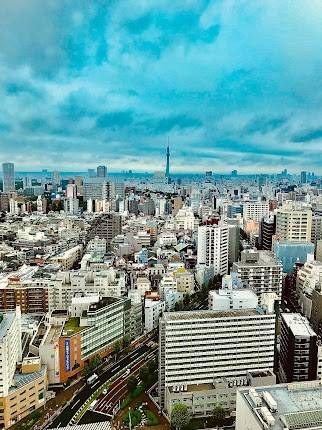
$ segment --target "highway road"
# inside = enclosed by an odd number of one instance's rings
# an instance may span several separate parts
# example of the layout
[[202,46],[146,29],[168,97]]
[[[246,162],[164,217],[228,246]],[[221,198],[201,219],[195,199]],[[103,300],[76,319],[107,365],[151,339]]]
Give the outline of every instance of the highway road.
[[152,347],[147,345],[151,343],[151,339],[147,339],[146,342],[139,346],[124,357],[119,359],[118,361],[110,365],[107,369],[102,371],[101,373],[97,372],[99,375],[99,379],[92,385],[85,384],[81,391],[77,394],[69,405],[62,410],[62,412],[45,428],[55,428],[64,427],[68,425],[70,421],[77,411],[96,390],[99,386],[103,384],[111,378],[121,370],[131,366],[131,363],[139,357],[152,350]]

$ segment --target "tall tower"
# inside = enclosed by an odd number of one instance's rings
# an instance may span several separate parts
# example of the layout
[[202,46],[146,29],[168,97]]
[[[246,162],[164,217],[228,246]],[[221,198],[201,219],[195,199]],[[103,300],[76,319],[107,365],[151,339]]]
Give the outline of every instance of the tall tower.
[[170,176],[170,154],[169,143],[169,139],[168,137],[168,142],[166,156],[166,170],[165,174],[166,178],[169,178]]

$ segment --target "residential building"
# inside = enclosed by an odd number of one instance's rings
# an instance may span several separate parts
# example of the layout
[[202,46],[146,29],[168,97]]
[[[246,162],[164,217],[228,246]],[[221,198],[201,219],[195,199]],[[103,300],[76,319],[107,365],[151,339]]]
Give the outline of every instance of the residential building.
[[269,217],[267,218],[263,218],[260,223],[259,234],[259,248],[263,250],[267,250],[271,251],[272,249],[272,243],[273,237],[275,233],[276,224],[275,221],[275,217]]
[[247,221],[252,220],[258,222],[259,222],[264,218],[265,218],[269,216],[269,202],[267,201],[248,201],[250,202],[245,202],[243,205],[243,215],[244,221]]
[[197,260],[197,265],[203,265],[207,267],[214,266],[214,274],[224,275],[228,273],[228,265],[229,233],[228,224],[221,222],[214,225],[209,225],[199,226],[198,231]]
[[311,327],[307,319],[300,314],[292,313],[282,313],[281,318],[280,351],[279,352],[279,377],[281,382],[310,381],[316,379],[317,373],[317,355],[318,351],[317,342],[317,336]]
[[301,242],[311,242],[312,218],[312,209],[303,203],[287,200],[282,207],[276,211],[276,238],[282,241]]
[[175,387],[196,386],[200,384],[214,384],[217,379],[224,378],[230,383],[236,386],[236,381],[246,380],[247,372],[251,371],[272,370],[274,365],[275,323],[275,314],[265,314],[260,308],[217,311],[206,311],[168,312],[164,313],[160,321],[159,336],[159,399],[161,407],[165,407],[167,403],[166,395],[169,388],[170,392]]
[[159,323],[159,319],[164,311],[165,309],[165,302],[163,301],[158,297],[159,298],[147,298],[146,297],[144,306],[145,322],[145,332],[149,332],[158,327]]
[[246,250],[241,252],[241,259],[233,264],[232,271],[237,273],[238,278],[240,279],[242,283],[255,292],[259,299],[259,305],[262,302],[263,294],[270,293],[275,293],[278,298],[281,299],[282,287],[282,275],[283,275],[281,263],[277,260],[272,252],[268,251]]

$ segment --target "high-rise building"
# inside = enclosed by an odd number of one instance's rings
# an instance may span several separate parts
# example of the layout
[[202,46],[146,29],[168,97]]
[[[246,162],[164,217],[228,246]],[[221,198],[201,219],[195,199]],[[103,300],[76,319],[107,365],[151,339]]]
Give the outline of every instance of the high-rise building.
[[243,204],[243,217],[245,221],[252,220],[258,222],[260,222],[264,217],[268,217],[269,215],[269,202],[267,201],[250,201]]
[[166,312],[160,320],[159,331],[159,397],[161,406],[166,408],[167,398],[176,387],[186,387],[187,391],[195,388],[200,395],[220,378],[224,378],[234,386],[237,380],[241,383],[246,377],[248,371],[272,370],[274,362],[275,328],[275,314],[265,314],[258,309],[247,309],[216,311],[189,312]]
[[108,198],[106,190],[108,188],[106,184],[110,184],[111,183],[107,182],[105,178],[101,177],[87,177],[89,178],[85,178],[83,186],[84,200],[90,200],[88,199],[97,200],[105,200]]
[[302,171],[301,174],[301,179],[300,177],[301,181],[301,184],[305,184],[307,181],[307,173],[306,171]]
[[263,299],[263,294],[274,293],[281,299],[283,273],[281,264],[275,257],[273,253],[268,251],[245,250],[241,252],[241,257],[240,261],[233,263],[232,270],[233,272],[237,272],[237,275],[243,284],[254,290],[259,299],[259,303],[261,304]]
[[317,373],[317,357],[318,353],[317,336],[311,327],[307,319],[299,314],[293,313],[283,313],[281,317],[280,353],[279,354],[279,377],[281,382],[310,381],[316,379]]
[[53,171],[52,176],[52,182],[54,186],[60,186],[61,182],[60,173],[57,171]]
[[66,198],[70,198],[75,199],[77,196],[77,189],[75,184],[68,184],[66,188]]
[[17,362],[21,360],[22,356],[21,333],[21,316],[20,309],[18,306],[16,311],[3,313],[0,314],[0,357],[1,361],[0,374],[0,397],[7,397],[10,388],[13,384],[14,377]]
[[282,208],[278,209],[276,215],[276,235],[278,239],[282,241],[301,242],[311,242],[312,216],[312,210],[307,206],[299,202],[292,201],[288,200],[283,204]]
[[11,192],[15,191],[15,178],[14,163],[4,163],[2,164],[3,178],[3,191],[4,193]]
[[263,218],[261,222],[260,221],[259,238],[259,245],[260,249],[265,250],[269,250],[269,252],[272,248],[272,242],[273,236],[275,233],[276,224],[275,219],[274,217],[269,217],[267,218]]
[[91,178],[92,178],[96,177],[96,173],[95,169],[88,169],[88,177]]
[[97,177],[106,178],[107,174],[107,167],[103,165],[101,165],[97,167]]
[[108,245],[110,245],[113,238],[121,233],[121,215],[114,213],[108,213],[94,219],[91,225],[88,235],[88,241],[96,237],[102,238],[106,239]]
[[229,229],[227,224],[223,222],[220,222],[216,225],[206,225],[198,227],[198,237],[197,260],[197,264],[207,267],[214,267],[214,274],[219,274],[224,275],[228,273],[229,236]]

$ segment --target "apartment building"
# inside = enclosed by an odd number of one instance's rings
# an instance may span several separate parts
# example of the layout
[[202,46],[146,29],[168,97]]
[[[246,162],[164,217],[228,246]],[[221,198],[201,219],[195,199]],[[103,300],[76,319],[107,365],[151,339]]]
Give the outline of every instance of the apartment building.
[[273,370],[274,360],[275,326],[275,314],[265,314],[261,308],[217,311],[181,312],[164,313],[160,320],[159,333],[159,400],[162,407],[167,406],[166,394],[173,391],[173,387],[180,387],[199,386],[198,390],[201,397],[203,389],[207,390],[219,379],[223,378],[234,386],[245,381],[247,372]]
[[71,270],[76,262],[80,260],[82,256],[83,250],[83,249],[82,245],[77,245],[51,258],[52,263],[61,265],[63,269],[67,270]]
[[226,275],[228,272],[229,237],[229,229],[227,224],[223,222],[217,223],[219,224],[199,226],[198,231],[197,260],[198,265],[209,267],[214,266],[214,274]]
[[[47,385],[46,366],[42,366],[39,357],[22,360],[21,329],[21,313],[19,307],[14,312],[0,313],[0,420],[0,427],[5,429],[16,423],[36,409],[43,405],[45,398]],[[17,368],[17,363],[23,361],[19,368]]]
[[317,339],[317,335],[311,327],[308,320],[300,314],[292,313],[284,313],[281,317],[280,351],[279,356],[279,377],[281,382],[309,381],[317,378],[317,356],[318,352]]
[[276,238],[282,241],[301,242],[311,242],[312,220],[312,209],[302,203],[288,200],[284,203],[282,207],[276,211]]
[[256,222],[259,222],[264,218],[269,216],[269,202],[267,201],[248,201],[250,202],[245,202],[243,205],[243,217],[244,221],[247,221],[252,220]]
[[296,288],[297,294],[299,298],[299,303],[301,307],[302,313],[309,319],[311,318],[312,300],[312,294],[317,284],[322,278],[322,262],[312,260],[306,262],[303,267],[299,269],[297,273],[296,284]]
[[255,292],[259,299],[259,304],[262,304],[263,294],[271,293],[275,293],[279,299],[281,298],[282,286],[282,265],[275,257],[273,253],[269,251],[245,250],[241,252],[241,257],[240,261],[234,263],[232,267],[232,271],[237,273],[238,277],[243,284]]

